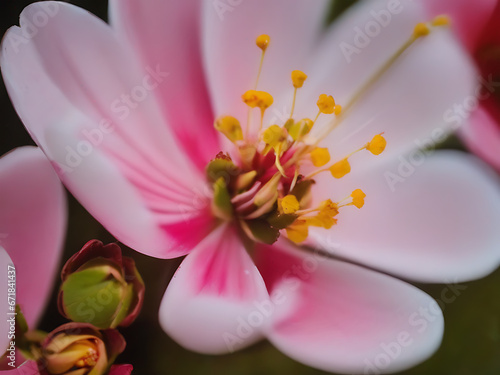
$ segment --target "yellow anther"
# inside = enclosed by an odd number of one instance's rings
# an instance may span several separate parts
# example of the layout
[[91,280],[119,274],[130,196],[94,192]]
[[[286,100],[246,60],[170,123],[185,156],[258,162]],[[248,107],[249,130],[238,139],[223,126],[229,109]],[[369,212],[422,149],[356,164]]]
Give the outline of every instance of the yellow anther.
[[256,40],[256,44],[261,50],[265,51],[267,48],[270,42],[270,36],[265,34],[261,34],[263,35],[258,36]]
[[337,220],[323,212],[319,212],[316,216],[310,217],[305,217],[304,219],[309,226],[321,227],[327,229],[331,229],[331,227],[337,223]]
[[322,202],[319,207],[319,211],[331,217],[338,215],[339,211],[339,207],[337,203],[335,203],[329,199]]
[[339,115],[341,114],[342,110],[342,106],[340,105],[335,105],[334,108],[334,114],[338,116]]
[[361,209],[364,205],[364,200],[366,196],[366,195],[361,189],[357,189],[352,192],[351,196],[353,200],[352,203],[355,206],[359,209]]
[[287,235],[288,239],[298,244],[304,242],[307,238],[309,233],[308,232],[308,227],[307,223],[303,220],[296,220],[292,225],[286,228]]
[[262,133],[262,139],[265,143],[271,147],[275,147],[280,143],[286,140],[287,138],[287,133],[286,129],[280,127],[280,126],[277,125],[273,125],[269,127]]
[[239,141],[243,139],[243,134],[241,126],[239,121],[235,118],[231,116],[225,116],[217,119],[214,125],[215,129],[225,135],[230,141],[234,143],[234,142]]
[[347,159],[344,159],[340,161],[331,166],[329,169],[333,177],[339,179],[343,177],[348,174],[351,170],[350,164],[349,163]]
[[451,22],[450,18],[446,15],[441,15],[439,16],[438,16],[432,20],[432,25],[435,27],[445,26],[449,26],[451,23]]
[[430,29],[428,25],[425,23],[419,23],[415,26],[413,35],[415,38],[419,38],[427,35],[430,33]]
[[385,150],[387,143],[386,139],[380,134],[375,136],[374,136],[372,140],[370,141],[366,147],[366,149],[375,155],[379,155]]
[[291,75],[292,79],[293,85],[295,88],[301,88],[307,78],[307,75],[301,71],[299,70],[294,70]]
[[331,96],[325,94],[321,94],[317,102],[317,105],[321,113],[326,114],[330,114],[334,113],[336,104],[334,98]]
[[299,210],[300,206],[299,202],[295,196],[293,195],[287,195],[280,200],[281,207],[283,211],[283,213],[288,214],[293,214]]
[[308,134],[311,130],[314,124],[313,120],[306,118],[294,123],[293,119],[289,119],[285,125],[286,130],[287,129],[289,134],[295,142],[302,137]]
[[254,108],[258,106],[259,100],[258,91],[254,90],[248,90],[242,95],[242,99],[244,103],[248,105],[249,107]]
[[280,173],[283,177],[287,177],[284,169],[280,162],[280,158],[287,149],[289,145],[288,142],[288,133],[286,129],[278,126],[279,125],[272,125],[265,130],[262,134],[262,139],[266,145],[266,146],[262,152],[263,155],[265,155],[273,148],[276,156],[275,164]]
[[298,88],[301,88],[307,78],[306,74],[299,70],[293,70],[291,76],[294,88],[294,92],[293,99],[292,107],[290,115],[290,119],[292,118],[294,113]]
[[330,154],[327,148],[315,148],[310,154],[312,162],[315,167],[321,167],[327,164],[330,160]]
[[243,94],[242,98],[245,104],[252,108],[258,107],[262,110],[266,109],[273,104],[274,99],[270,94],[264,91],[249,90]]

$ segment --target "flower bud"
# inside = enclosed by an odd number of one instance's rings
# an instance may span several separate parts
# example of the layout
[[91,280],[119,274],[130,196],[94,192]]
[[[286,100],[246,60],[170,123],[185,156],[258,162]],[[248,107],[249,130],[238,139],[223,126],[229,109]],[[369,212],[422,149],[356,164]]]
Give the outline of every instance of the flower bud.
[[46,339],[42,343],[39,352],[36,357],[39,371],[41,375],[59,375],[70,374],[93,375],[102,375],[107,373],[111,365],[119,354],[124,350],[126,345],[125,341],[118,331],[110,329],[100,332],[93,326],[89,324],[77,323],[70,323],[62,326],[47,335]]
[[109,244],[105,246],[100,241],[91,240],[82,249],[67,261],[61,273],[62,283],[58,299],[60,313],[74,322],[89,323],[100,329],[113,328],[120,326],[129,326],[139,314],[143,303],[145,287],[141,277],[136,268],[133,259],[122,256],[120,247],[116,244]]

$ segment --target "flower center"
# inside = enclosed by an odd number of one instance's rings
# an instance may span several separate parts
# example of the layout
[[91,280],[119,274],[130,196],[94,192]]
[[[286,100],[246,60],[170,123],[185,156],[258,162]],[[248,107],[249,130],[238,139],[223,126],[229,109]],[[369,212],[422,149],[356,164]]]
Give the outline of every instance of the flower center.
[[[207,177],[213,188],[212,213],[220,219],[227,221],[235,220],[250,239],[270,244],[275,242],[281,233],[297,244],[307,240],[310,226],[331,229],[337,222],[337,217],[343,208],[353,206],[362,209],[366,195],[361,189],[356,189],[347,197],[337,202],[327,199],[313,206],[312,193],[317,175],[329,172],[334,179],[342,178],[351,172],[350,158],[360,152],[367,151],[373,155],[380,155],[385,149],[387,143],[382,133],[374,135],[372,139],[341,159],[332,161],[328,148],[318,146],[319,142],[337,127],[354,104],[392,65],[416,40],[430,33],[431,27],[448,25],[448,17],[440,16],[429,24],[421,23],[416,26],[410,39],[371,78],[344,106],[338,105],[332,95],[320,94],[314,119],[293,117],[298,91],[304,84],[308,76],[300,70],[295,70],[290,74],[294,90],[290,117],[282,124],[274,124],[264,129],[263,125],[265,112],[274,103],[271,93],[257,90],[266,51],[270,43],[270,36],[260,35],[255,42],[262,53],[255,87],[242,94],[242,100],[249,108],[247,124],[244,130],[239,120],[231,116],[224,116],[216,119],[214,127],[232,142],[238,151],[236,160],[221,152],[207,165]],[[320,135],[314,137],[310,134],[320,116],[330,116],[330,121],[326,127],[315,132]],[[257,134],[250,134],[251,116],[256,109],[260,114],[260,124]]]
[[86,342],[83,346],[85,347],[82,349],[81,358],[74,364],[78,368],[92,368],[96,365],[99,358],[97,348],[95,344],[89,340],[86,340]]

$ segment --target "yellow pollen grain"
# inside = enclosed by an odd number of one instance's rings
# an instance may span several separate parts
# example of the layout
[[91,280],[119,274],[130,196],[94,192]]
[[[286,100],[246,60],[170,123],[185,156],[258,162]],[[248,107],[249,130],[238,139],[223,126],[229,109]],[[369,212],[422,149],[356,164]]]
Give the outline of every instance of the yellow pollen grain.
[[330,114],[334,113],[336,104],[334,99],[331,95],[321,94],[317,102],[317,105],[321,113],[326,114]]
[[359,209],[361,209],[364,205],[365,201],[364,200],[366,196],[366,195],[361,189],[357,189],[353,191],[351,195],[353,201],[351,203]]
[[266,34],[261,34],[263,35],[258,36],[256,40],[256,44],[262,51],[266,51],[267,48],[270,42],[270,36]]
[[239,141],[243,139],[243,134],[241,126],[239,121],[235,118],[231,116],[223,116],[225,117],[218,118],[215,122],[214,126],[216,130],[225,135],[230,141],[234,143],[234,142]]
[[339,179],[350,173],[351,169],[351,167],[347,159],[344,159],[340,161],[331,166],[329,169],[333,177]]
[[307,76],[306,74],[299,70],[293,70],[291,76],[294,88],[301,88],[307,78]]
[[260,99],[259,106],[261,109],[265,109],[269,107],[273,104],[274,100],[271,94],[268,93],[263,91],[260,91],[259,94]]
[[281,203],[281,207],[284,213],[287,214],[293,214],[299,210],[300,209],[300,205],[298,200],[297,199],[294,195],[288,195],[284,197],[283,197],[280,202]]
[[318,148],[320,147],[313,149],[310,154],[312,163],[316,167],[321,167],[327,164],[330,160],[331,159],[329,151],[327,148]]
[[311,130],[314,124],[313,120],[306,118],[296,122],[290,119],[286,122],[285,127],[288,131],[289,134],[295,142],[302,137],[308,134]]
[[428,25],[425,23],[419,23],[415,26],[414,30],[413,35],[415,38],[419,38],[425,36],[426,36],[430,33],[430,29]]
[[431,23],[432,23],[432,26],[437,27],[444,26],[448,26],[452,23],[451,22],[450,18],[446,15],[440,15],[433,19]]
[[372,140],[370,141],[366,147],[366,149],[372,153],[374,155],[379,155],[385,150],[387,143],[386,139],[380,134],[375,136],[374,136]]
[[287,136],[286,130],[277,125],[273,125],[269,127],[262,133],[262,141],[271,147],[276,147],[279,143],[284,141],[286,138],[286,134]]
[[254,108],[258,107],[264,110],[271,106],[274,100],[272,96],[268,93],[264,91],[249,90],[243,94],[242,97],[243,102],[249,106],[249,107]]
[[339,214],[339,208],[338,204],[333,202],[333,201],[329,199],[322,202],[319,207],[319,211],[324,213],[329,216],[333,217]]
[[335,105],[334,108],[334,114],[338,116],[342,113],[342,106],[340,105]]

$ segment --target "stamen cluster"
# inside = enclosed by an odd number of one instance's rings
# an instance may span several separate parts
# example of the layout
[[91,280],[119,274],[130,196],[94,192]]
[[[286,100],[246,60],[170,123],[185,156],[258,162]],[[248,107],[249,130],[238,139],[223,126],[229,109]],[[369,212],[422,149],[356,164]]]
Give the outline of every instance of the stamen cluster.
[[[339,203],[327,198],[316,207],[311,207],[311,190],[315,182],[314,177],[328,170],[335,179],[344,178],[351,170],[349,158],[360,151],[367,150],[374,155],[382,154],[386,146],[386,141],[382,134],[375,135],[371,141],[342,159],[332,162],[328,148],[318,146],[313,137],[308,137],[321,115],[340,117],[343,113],[342,108],[331,95],[321,94],[317,101],[317,113],[313,121],[309,118],[294,119],[294,111],[298,89],[302,88],[308,76],[300,70],[295,70],[290,74],[294,89],[292,109],[289,119],[282,125],[274,124],[264,128],[263,123],[266,110],[274,103],[272,95],[257,89],[266,51],[270,42],[270,36],[260,35],[255,42],[262,52],[258,76],[254,89],[249,90],[242,95],[242,100],[249,108],[249,119],[254,109],[260,110],[260,126],[257,134],[250,134],[250,120],[244,131],[239,120],[232,116],[224,116],[215,120],[215,128],[234,144],[237,150],[237,160],[233,160],[228,154],[221,153],[207,166],[207,176],[213,186],[214,194],[212,208],[213,214],[222,220],[236,220],[244,233],[253,240],[268,243],[276,241],[282,231],[286,232],[287,237],[298,244],[306,240],[311,226],[329,229],[337,223],[337,217],[341,208],[348,206],[363,207],[366,196],[362,190],[357,189]],[[305,169],[309,174],[300,173]]]

